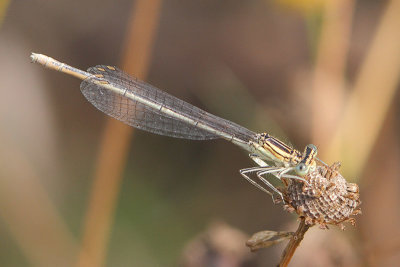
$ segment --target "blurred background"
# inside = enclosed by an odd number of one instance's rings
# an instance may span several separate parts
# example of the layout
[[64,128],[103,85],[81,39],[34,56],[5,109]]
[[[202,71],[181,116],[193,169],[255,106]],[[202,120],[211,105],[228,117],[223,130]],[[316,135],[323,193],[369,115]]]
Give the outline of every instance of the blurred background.
[[158,136],[129,128],[97,111],[80,93],[79,80],[29,63],[30,52],[42,53],[81,69],[100,64],[114,65],[180,98],[212,113],[240,124],[256,132],[267,132],[301,150],[310,142],[319,147],[319,158],[330,164],[341,160],[343,177],[360,185],[363,215],[357,217],[357,227],[348,226],[344,232],[332,226],[330,230],[310,229],[293,259],[292,266],[396,266],[400,260],[400,187],[399,104],[398,83],[400,66],[400,1],[311,0],[187,1],[137,0],[93,1],[0,0],[0,266],[276,266],[283,249],[282,245],[250,253],[244,243],[252,233],[264,230],[295,231],[297,217],[284,211],[280,205],[274,205],[269,196],[259,191],[241,178],[238,169],[254,166],[245,152],[224,140],[190,141]]

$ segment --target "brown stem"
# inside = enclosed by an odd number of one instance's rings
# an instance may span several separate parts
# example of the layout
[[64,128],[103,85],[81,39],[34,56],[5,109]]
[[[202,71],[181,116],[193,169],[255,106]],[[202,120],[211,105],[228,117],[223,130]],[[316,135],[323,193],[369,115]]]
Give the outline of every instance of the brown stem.
[[301,216],[301,220],[297,230],[291,238],[288,244],[283,252],[280,262],[278,266],[283,267],[288,266],[289,263],[294,254],[295,251],[300,244],[304,237],[304,235],[310,227],[310,225],[305,224],[305,218]]

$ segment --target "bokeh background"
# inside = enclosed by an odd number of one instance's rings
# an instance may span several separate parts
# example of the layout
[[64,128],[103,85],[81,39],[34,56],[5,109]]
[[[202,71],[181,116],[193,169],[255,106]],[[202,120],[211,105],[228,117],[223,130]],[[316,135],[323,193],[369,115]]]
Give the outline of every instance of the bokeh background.
[[178,97],[257,132],[267,131],[301,150],[309,142],[318,145],[320,158],[329,164],[342,161],[342,173],[347,179],[360,185],[363,215],[357,217],[357,227],[348,226],[344,232],[333,226],[330,230],[310,229],[293,259],[292,266],[397,266],[400,261],[400,190],[399,102],[398,85],[400,59],[400,1],[311,0],[187,1],[138,0],[94,1],[0,0],[0,266],[276,266],[283,249],[282,245],[252,253],[244,246],[248,236],[260,230],[292,231],[296,229],[296,216],[286,213],[267,196],[243,180],[237,170],[254,165],[242,150],[225,141],[190,141],[158,136],[129,128],[99,112],[82,97],[77,79],[29,63],[30,52],[43,53],[81,69],[98,64],[114,65]]

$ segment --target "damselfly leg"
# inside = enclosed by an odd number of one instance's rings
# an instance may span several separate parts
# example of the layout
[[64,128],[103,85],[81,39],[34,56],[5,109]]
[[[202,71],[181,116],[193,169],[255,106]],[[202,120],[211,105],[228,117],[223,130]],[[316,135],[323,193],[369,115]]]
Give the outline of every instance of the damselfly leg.
[[[265,167],[255,167],[243,169],[240,170],[240,174],[249,182],[256,187],[262,191],[268,194],[272,197],[273,201],[276,202],[274,193],[277,194],[283,201],[283,196],[281,192],[273,185],[267,180],[263,177],[257,175],[257,178],[261,180],[270,190],[269,190],[262,186],[254,180],[248,175],[247,174],[259,171],[263,171],[269,168],[272,172],[273,171],[277,169],[281,169],[281,167],[263,166]],[[272,190],[273,192],[269,191]]]
[[268,174],[273,174],[276,178],[280,179],[283,178],[290,179],[299,180],[307,184],[308,186],[308,184],[307,180],[301,177],[300,176],[287,174],[288,172],[293,171],[294,171],[296,167],[280,167],[280,170],[271,170],[268,168],[267,168],[263,171],[259,171],[257,172],[257,176],[262,176]]

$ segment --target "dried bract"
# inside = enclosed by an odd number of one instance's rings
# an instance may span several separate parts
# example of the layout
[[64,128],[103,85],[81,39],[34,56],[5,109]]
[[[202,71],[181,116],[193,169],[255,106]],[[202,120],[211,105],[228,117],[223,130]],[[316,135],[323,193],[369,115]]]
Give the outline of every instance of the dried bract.
[[318,224],[323,228],[327,228],[328,224],[338,225],[344,230],[343,222],[349,222],[355,226],[355,219],[350,217],[361,213],[360,204],[361,204],[358,185],[354,183],[348,183],[339,172],[340,163],[335,163],[331,166],[318,166],[314,172],[310,172],[305,178],[309,184],[298,181],[291,181],[286,188],[284,194],[286,205],[283,207],[290,212],[295,212],[305,218],[307,224],[311,225]]

